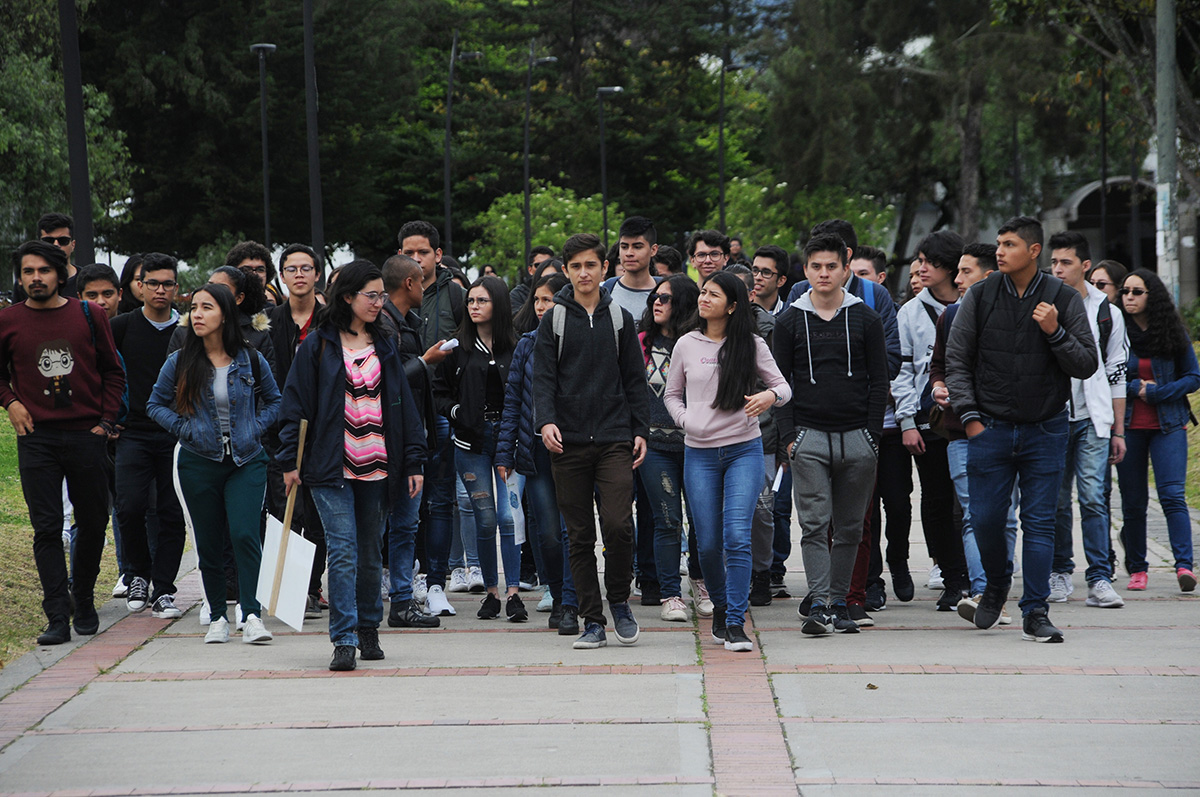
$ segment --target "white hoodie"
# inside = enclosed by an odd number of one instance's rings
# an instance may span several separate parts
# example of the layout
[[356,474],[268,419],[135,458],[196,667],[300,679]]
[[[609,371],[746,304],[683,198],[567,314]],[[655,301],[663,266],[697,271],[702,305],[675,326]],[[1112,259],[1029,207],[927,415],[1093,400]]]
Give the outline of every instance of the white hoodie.
[[947,306],[938,301],[927,288],[903,305],[897,313],[897,318],[901,349],[901,371],[891,383],[891,391],[895,406],[895,416],[901,430],[906,431],[918,428],[915,417],[920,409],[920,398],[929,378],[929,368],[936,336],[936,322]]

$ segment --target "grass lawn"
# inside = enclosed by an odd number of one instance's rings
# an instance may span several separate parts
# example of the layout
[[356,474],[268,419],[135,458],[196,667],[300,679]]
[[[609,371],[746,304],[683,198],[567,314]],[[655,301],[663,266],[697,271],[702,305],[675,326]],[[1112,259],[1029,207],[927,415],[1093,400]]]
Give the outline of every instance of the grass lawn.
[[[0,669],[35,646],[35,641],[45,624],[41,603],[42,591],[33,558],[32,533],[19,479],[15,432],[4,416],[0,421],[0,594],[4,594],[4,611],[0,613]],[[117,576],[117,570],[110,528],[109,543],[105,549],[96,588],[97,603],[107,600]]]

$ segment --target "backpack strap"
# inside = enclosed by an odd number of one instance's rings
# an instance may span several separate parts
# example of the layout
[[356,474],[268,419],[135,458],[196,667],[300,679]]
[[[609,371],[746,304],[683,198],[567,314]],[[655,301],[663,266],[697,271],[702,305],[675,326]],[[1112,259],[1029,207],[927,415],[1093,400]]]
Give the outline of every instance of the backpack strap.
[[465,292],[460,293],[461,287],[458,291],[452,288],[450,292],[450,299],[452,315],[456,324],[461,325],[463,315],[464,295]]
[[939,316],[939,313],[930,305],[922,301],[921,304],[928,316],[932,324],[936,327]]
[[89,327],[93,348],[96,347],[97,340],[95,324],[90,309],[88,300],[80,300],[83,312]]
[[1101,365],[1106,361],[1108,345],[1113,327],[1113,322],[1111,312],[1111,304],[1106,300],[1101,304],[1097,314],[1097,324],[1099,333],[1100,343]]
[[1002,275],[998,275],[984,279],[978,302],[976,329],[977,342],[996,303],[1001,287]]
[[860,277],[856,277],[863,284],[863,296],[861,297],[866,305],[872,310],[876,310],[876,300],[875,291],[872,283],[869,283]]

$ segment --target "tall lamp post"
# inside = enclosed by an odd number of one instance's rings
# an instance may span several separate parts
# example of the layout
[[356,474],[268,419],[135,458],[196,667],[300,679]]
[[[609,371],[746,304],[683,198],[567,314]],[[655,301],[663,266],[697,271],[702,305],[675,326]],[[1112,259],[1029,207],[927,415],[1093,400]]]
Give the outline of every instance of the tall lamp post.
[[306,103],[306,129],[309,184],[311,245],[322,260],[318,265],[318,287],[325,287],[325,241],[323,227],[323,205],[320,174],[319,143],[317,134],[318,124],[318,100],[316,82],[313,0],[303,0],[303,41]]
[[550,57],[534,58],[534,40],[531,38],[527,68],[527,81],[525,97],[524,136],[524,258],[522,268],[528,268],[530,260],[531,242],[530,148],[531,91],[533,71],[535,67],[557,63],[557,57]]
[[726,233],[725,191],[726,187],[725,154],[725,144],[724,135],[726,112],[725,93],[726,73],[742,69],[743,65],[730,63],[728,47],[722,57],[720,78],[719,127],[718,135],[719,165],[719,232]]
[[89,263],[94,261],[94,239],[82,83],[81,59],[79,50],[76,8],[73,0],[59,0],[58,4],[62,45],[65,109],[68,144],[68,159],[72,214],[75,222],[74,234],[77,242],[75,253],[76,262]]
[[268,43],[257,43],[250,46],[250,52],[257,54],[259,63],[261,132],[263,183],[264,239],[263,243],[269,251],[271,246],[269,202],[270,198],[269,181],[268,137],[267,122],[268,117],[267,108],[267,78],[266,57],[277,49],[275,44]]
[[457,61],[465,61],[476,60],[482,57],[482,53],[478,51],[458,53],[458,31],[454,30],[451,53],[449,63],[445,123],[444,152],[444,233],[443,250],[446,255],[452,255],[451,190],[451,135],[452,101],[455,65]]
[[608,238],[607,201],[606,146],[605,131],[604,98],[623,92],[623,86],[606,86],[597,88],[596,96],[598,100],[599,110],[600,160],[602,198],[603,243],[606,253],[609,247]]

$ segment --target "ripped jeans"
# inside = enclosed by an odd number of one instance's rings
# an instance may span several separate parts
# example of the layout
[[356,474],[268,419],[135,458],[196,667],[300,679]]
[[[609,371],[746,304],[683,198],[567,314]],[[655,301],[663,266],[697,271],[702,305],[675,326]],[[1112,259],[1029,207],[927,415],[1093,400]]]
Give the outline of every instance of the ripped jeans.
[[486,421],[482,443],[482,451],[476,453],[456,447],[454,452],[457,472],[469,496],[473,508],[478,544],[478,556],[486,588],[490,589],[498,586],[496,542],[497,527],[500,533],[500,549],[507,588],[516,588],[519,582],[520,568],[520,547],[515,543],[514,526],[509,494],[504,482],[498,475],[494,464],[496,435],[498,424]]
[[641,480],[652,509],[654,521],[654,551],[658,579],[662,598],[681,597],[681,582],[679,570],[683,511],[682,501],[684,452],[661,451],[649,448],[642,464],[636,472]]

